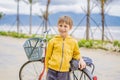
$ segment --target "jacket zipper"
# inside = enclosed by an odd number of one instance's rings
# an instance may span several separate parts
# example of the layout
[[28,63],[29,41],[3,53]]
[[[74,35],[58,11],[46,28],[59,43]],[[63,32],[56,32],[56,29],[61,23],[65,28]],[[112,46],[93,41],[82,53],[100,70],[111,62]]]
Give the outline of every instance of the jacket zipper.
[[66,39],[63,39],[62,48],[62,57],[60,65],[59,72],[61,69],[63,60],[64,54],[64,40]]

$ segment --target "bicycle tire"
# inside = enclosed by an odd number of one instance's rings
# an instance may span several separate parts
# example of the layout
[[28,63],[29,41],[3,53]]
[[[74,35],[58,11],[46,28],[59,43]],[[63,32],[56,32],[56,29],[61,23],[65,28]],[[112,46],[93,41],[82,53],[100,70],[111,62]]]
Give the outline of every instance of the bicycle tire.
[[91,72],[86,68],[82,70],[78,70],[72,71],[72,73],[71,80],[93,80],[93,76]]
[[[44,62],[39,60],[34,60],[36,61],[28,61],[21,66],[19,73],[19,80],[38,80],[41,73],[42,73],[44,66]],[[42,79],[45,78],[44,74],[42,78]]]

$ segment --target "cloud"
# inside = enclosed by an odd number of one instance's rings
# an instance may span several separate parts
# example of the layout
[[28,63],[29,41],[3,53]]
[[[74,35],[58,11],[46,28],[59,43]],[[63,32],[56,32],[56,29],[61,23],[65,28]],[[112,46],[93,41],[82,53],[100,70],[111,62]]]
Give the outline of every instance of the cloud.
[[[69,5],[73,4],[73,5],[80,2],[79,0],[50,0],[50,3],[53,5]],[[45,5],[47,2],[47,0],[40,0],[40,4],[43,5]]]
[[115,5],[111,7],[108,13],[109,15],[120,16],[120,7],[119,7],[116,5]]
[[67,11],[72,12],[79,13],[83,10],[80,9],[80,6],[76,5],[72,5],[71,7],[70,4],[68,8],[66,5],[58,5],[56,6],[55,4],[54,6],[50,6],[50,12],[54,13],[61,12],[69,12]]
[[108,14],[111,15],[116,16],[120,16],[120,0],[114,0],[107,6],[108,8]]
[[[85,13],[85,12],[87,9],[87,3],[86,1],[88,0],[51,0],[51,1],[50,5],[49,10],[51,13],[64,12],[70,12],[81,13]],[[6,14],[16,14],[17,12],[17,2],[16,4],[15,0],[0,0],[0,12],[2,12]],[[107,5],[106,4],[105,10],[107,14],[111,15],[120,16],[120,0],[113,0],[112,2]],[[45,11],[46,7],[45,5],[46,5],[47,0],[40,0],[40,2],[33,5],[33,14],[41,14],[41,10],[44,11]],[[30,6],[22,1],[20,1],[20,8],[19,10],[20,14],[29,14],[30,12],[29,7]],[[96,5],[92,3],[92,0],[91,2],[91,10],[92,8],[91,12],[94,13],[100,13],[100,5],[95,7],[95,6],[92,5]]]
[[3,8],[5,7],[0,7],[0,12],[11,12],[11,10],[9,9]]

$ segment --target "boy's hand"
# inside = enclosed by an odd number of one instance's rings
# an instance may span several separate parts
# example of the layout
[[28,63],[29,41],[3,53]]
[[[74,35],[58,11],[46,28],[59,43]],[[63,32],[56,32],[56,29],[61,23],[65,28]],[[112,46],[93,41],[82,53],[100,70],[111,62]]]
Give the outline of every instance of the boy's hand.
[[79,67],[81,70],[85,68],[86,66],[86,65],[85,61],[81,58],[79,62]]

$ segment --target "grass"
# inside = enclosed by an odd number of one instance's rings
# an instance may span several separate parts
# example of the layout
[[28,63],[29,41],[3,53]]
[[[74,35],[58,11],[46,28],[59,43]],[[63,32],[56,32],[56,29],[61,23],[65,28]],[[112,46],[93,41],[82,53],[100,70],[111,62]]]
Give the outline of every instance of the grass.
[[100,49],[112,51],[120,52],[120,41],[114,40],[116,41],[110,42],[111,41],[106,41],[102,42],[101,40],[88,40],[82,39],[78,41],[78,42],[79,47],[84,47],[89,48]]
[[0,35],[5,36],[9,36],[17,38],[29,38],[34,36],[32,34],[31,36],[24,34],[18,34],[17,32],[13,32],[7,31],[9,32],[1,31],[0,30]]
[[[1,31],[0,30],[0,35],[4,36],[8,36],[16,38],[31,38],[38,37],[43,38],[41,37],[43,36],[34,34],[30,35],[22,33],[13,32],[7,31],[9,32]],[[47,40],[49,40],[55,35],[50,35],[48,36],[47,34]]]

